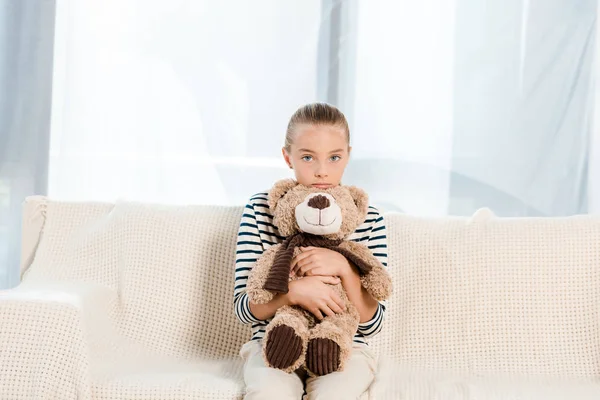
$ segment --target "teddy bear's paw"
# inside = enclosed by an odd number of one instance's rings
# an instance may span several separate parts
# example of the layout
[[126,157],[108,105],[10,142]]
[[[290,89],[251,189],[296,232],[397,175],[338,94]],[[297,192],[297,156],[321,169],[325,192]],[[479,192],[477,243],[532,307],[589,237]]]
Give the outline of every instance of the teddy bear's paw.
[[256,304],[265,304],[270,302],[274,298],[274,294],[264,289],[260,288],[256,288],[249,285],[246,291],[248,295],[249,300]]
[[339,370],[341,365],[341,350],[339,345],[334,340],[327,338],[313,338],[308,343],[306,358],[306,368],[316,376],[322,376]]
[[298,368],[303,363],[300,359],[303,353],[303,345],[301,337],[297,335],[294,329],[286,325],[278,325],[268,332],[265,348],[265,354],[266,360],[271,367],[279,369],[292,371]]

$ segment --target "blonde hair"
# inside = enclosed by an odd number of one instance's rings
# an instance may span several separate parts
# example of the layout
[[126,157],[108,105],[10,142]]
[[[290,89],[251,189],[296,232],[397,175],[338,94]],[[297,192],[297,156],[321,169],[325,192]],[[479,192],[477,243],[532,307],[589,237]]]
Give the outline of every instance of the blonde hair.
[[290,147],[293,142],[292,139],[294,133],[298,125],[306,124],[311,125],[329,125],[339,127],[345,131],[348,144],[350,140],[350,133],[348,123],[345,116],[339,109],[332,105],[325,103],[311,103],[300,107],[291,117],[287,128],[284,148],[288,151],[290,151]]

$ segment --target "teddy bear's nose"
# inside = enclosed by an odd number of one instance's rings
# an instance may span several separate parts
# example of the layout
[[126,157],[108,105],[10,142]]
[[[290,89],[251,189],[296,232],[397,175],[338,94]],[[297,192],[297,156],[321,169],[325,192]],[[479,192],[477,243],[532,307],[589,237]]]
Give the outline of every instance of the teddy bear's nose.
[[321,210],[326,208],[330,206],[330,202],[328,198],[322,195],[318,195],[313,197],[309,200],[308,205],[309,207],[314,208]]

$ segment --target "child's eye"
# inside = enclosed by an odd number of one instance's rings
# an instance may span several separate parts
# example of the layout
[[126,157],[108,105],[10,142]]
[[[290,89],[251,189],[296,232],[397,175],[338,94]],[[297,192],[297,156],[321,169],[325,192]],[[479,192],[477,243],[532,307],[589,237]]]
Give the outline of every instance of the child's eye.
[[304,157],[303,155],[302,160],[307,161],[307,162],[312,160],[312,156],[308,155],[305,156]]
[[333,156],[329,159],[332,161],[338,161],[342,158],[340,156],[336,155],[334,156]]

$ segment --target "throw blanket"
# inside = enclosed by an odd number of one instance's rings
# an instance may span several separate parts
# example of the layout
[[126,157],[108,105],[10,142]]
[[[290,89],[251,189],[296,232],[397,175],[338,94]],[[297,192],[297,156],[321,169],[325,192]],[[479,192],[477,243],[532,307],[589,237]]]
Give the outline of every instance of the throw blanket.
[[235,240],[240,216],[239,208],[197,206],[175,207],[130,203],[106,204],[44,203],[37,207],[35,219],[44,218],[40,240],[32,263],[18,288],[0,294],[0,399],[80,399],[157,399],[242,399],[244,390],[239,349],[248,339],[248,330],[236,320],[231,308]]

